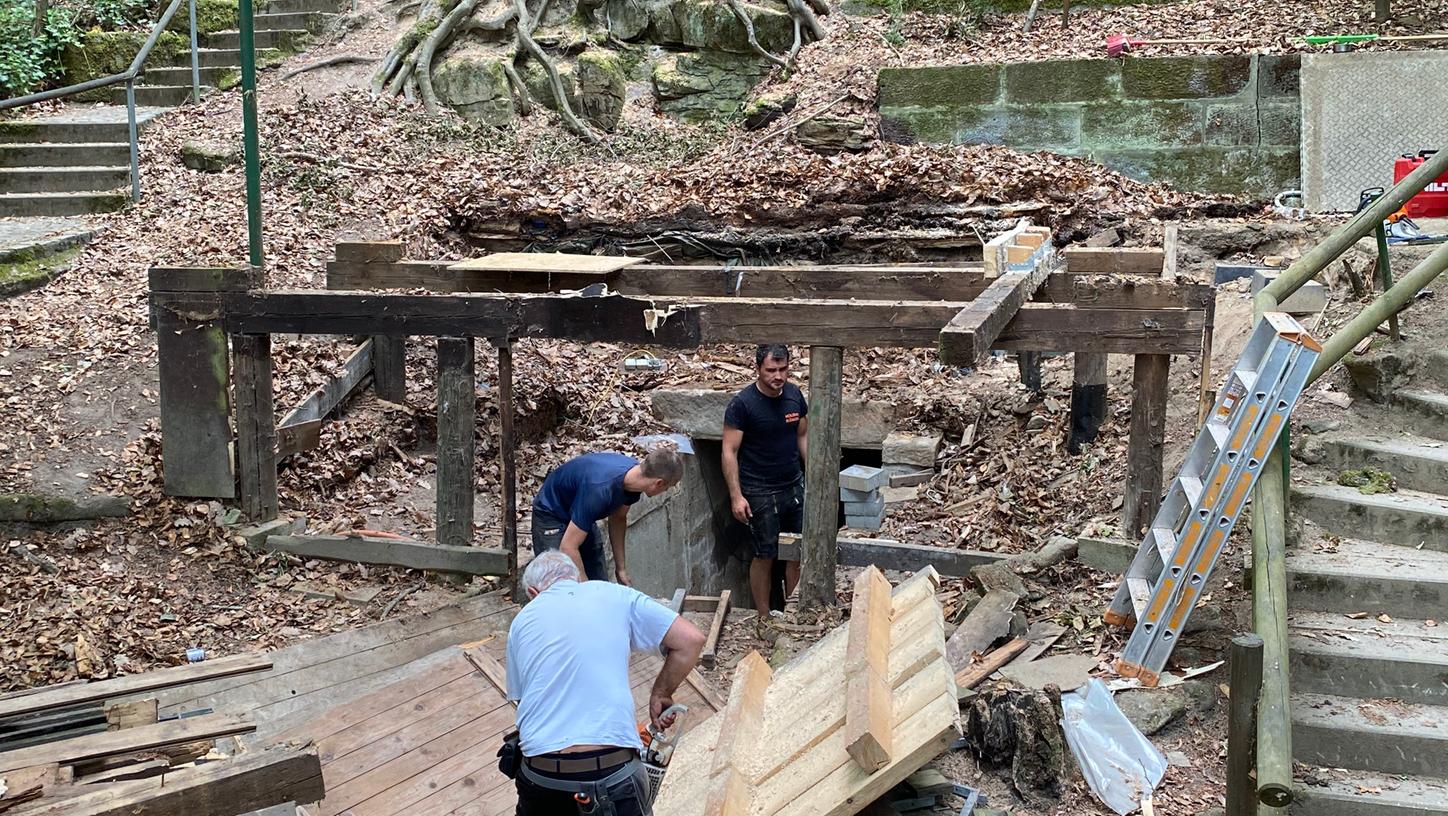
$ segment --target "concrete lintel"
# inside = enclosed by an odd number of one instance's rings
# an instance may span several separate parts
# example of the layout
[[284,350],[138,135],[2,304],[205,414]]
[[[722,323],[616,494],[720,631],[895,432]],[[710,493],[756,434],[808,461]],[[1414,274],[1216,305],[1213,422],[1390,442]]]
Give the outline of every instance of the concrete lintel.
[[[721,391],[705,389],[660,389],[651,393],[654,415],[678,431],[695,439],[718,440],[722,438],[723,414],[729,402],[737,391]],[[893,403],[847,397],[843,400],[841,442],[843,448],[880,450],[883,446],[885,439],[895,428]]]

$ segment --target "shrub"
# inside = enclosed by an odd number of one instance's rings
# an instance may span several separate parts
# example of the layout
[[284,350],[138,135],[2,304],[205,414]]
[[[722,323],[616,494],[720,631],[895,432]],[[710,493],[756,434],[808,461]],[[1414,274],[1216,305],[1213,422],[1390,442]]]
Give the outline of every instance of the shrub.
[[10,97],[22,95],[41,89],[59,77],[61,68],[60,55],[65,47],[80,39],[73,13],[68,8],[50,7],[40,37],[34,36],[34,20],[35,8],[33,0],[0,0],[0,96]]

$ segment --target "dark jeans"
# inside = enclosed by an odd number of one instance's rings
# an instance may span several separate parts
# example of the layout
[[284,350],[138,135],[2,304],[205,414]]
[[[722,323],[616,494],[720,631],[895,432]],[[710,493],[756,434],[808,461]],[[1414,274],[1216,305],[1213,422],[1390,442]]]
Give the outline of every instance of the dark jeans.
[[[535,555],[549,549],[556,550],[560,549],[563,536],[569,522],[559,520],[539,511],[535,504],[533,511],[531,536]],[[604,556],[601,544],[602,535],[596,523],[589,526],[585,540],[580,546],[580,555],[588,580],[608,580]]]
[[[777,559],[779,534],[784,533],[801,533],[803,516],[803,481],[781,490],[760,492],[740,490],[750,505],[751,518],[747,527],[750,552],[754,558]],[[784,610],[786,598],[785,589],[786,579],[784,562],[776,560],[770,577],[770,608],[776,610]]]
[[[514,816],[569,816],[573,814],[593,814],[603,816],[610,813],[594,802],[594,810],[585,810],[579,806],[570,792],[549,789],[535,784],[520,773],[516,781],[518,800]],[[613,807],[610,816],[652,816],[651,803],[647,800],[648,780],[642,764],[638,762],[636,774],[612,786],[607,792]],[[532,768],[529,772],[553,779],[573,781],[592,781],[604,779],[623,766],[614,767],[583,773],[542,773]],[[566,755],[572,757],[588,756],[588,752]]]

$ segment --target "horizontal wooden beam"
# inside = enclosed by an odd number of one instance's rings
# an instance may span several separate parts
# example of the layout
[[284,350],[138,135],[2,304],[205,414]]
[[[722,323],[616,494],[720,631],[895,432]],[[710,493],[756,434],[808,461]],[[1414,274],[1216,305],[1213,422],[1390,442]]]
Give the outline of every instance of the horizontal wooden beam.
[[993,280],[983,293],[958,312],[941,331],[937,342],[941,362],[952,365],[974,367],[988,354],[1001,332],[1047,278],[1051,269],[1039,261],[1037,266],[1030,271],[1008,272]]
[[272,669],[270,654],[242,654],[207,660],[201,663],[172,667],[90,683],[70,683],[50,688],[34,689],[31,693],[0,699],[0,719],[52,709],[57,709],[121,698],[154,690]]
[[211,714],[115,731],[87,735],[0,753],[0,772],[49,763],[72,764],[153,749],[162,746],[247,733],[255,730],[255,725],[248,716]]
[[[1004,561],[1008,556],[992,553],[908,544],[886,539],[862,539],[839,537],[837,541],[839,565],[864,567],[873,565],[883,570],[919,572],[928,566],[934,568],[940,575],[948,577],[968,577],[972,567]],[[787,560],[799,560],[799,536],[795,534],[781,534],[779,544],[779,558]]]
[[447,546],[423,542],[359,536],[303,536],[268,536],[262,548],[270,551],[283,552],[306,558],[397,566],[421,570],[479,575],[507,575],[507,554],[503,549],[464,546]]
[[[311,392],[304,401],[285,415],[278,426],[278,459],[299,451],[314,448],[317,444],[320,421],[343,404],[372,371],[373,340],[368,339],[355,349],[342,364],[342,371]],[[288,432],[299,426],[306,426],[306,431],[297,433]]]
[[1070,274],[1112,274],[1161,276],[1166,254],[1161,248],[1128,247],[1069,247],[1062,253]]

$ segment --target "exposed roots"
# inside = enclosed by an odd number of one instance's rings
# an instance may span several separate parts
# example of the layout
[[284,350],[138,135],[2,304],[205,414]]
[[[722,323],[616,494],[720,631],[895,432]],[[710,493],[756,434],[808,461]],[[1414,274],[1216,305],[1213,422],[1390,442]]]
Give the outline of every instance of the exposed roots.
[[744,26],[749,44],[758,54],[772,62],[781,68],[788,70],[792,63],[792,57],[788,60],[779,57],[769,52],[761,46],[757,39],[752,20],[739,0],[728,0],[729,6],[739,21]]
[[[518,17],[515,27],[516,36],[520,46],[541,64],[547,74],[557,105],[557,111],[570,131],[590,142],[596,144],[602,141],[601,137],[573,112],[565,93],[557,67],[533,38],[532,33],[543,13],[543,7],[540,8],[537,18],[530,18],[526,5],[526,0],[513,0]],[[546,8],[546,1],[541,5]]]
[[422,42],[418,49],[415,74],[419,95],[428,113],[436,114],[438,107],[431,76],[431,67],[434,55],[441,44],[450,40],[460,21],[470,16],[480,0],[461,0],[442,20]]

